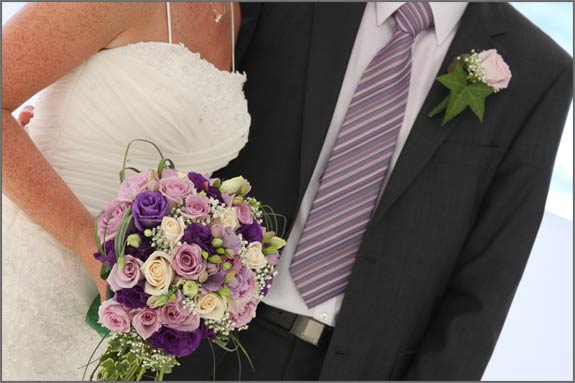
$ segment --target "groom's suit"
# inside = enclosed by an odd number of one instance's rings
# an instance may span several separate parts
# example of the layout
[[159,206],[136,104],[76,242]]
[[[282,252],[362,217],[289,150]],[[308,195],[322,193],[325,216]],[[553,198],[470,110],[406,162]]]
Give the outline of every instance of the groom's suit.
[[[411,380],[480,379],[492,353],[527,260],[542,217],[554,161],[570,101],[572,89],[572,59],[551,40],[506,3],[469,3],[439,73],[445,73],[453,57],[470,51],[496,48],[514,73],[509,88],[487,98],[485,119],[482,124],[468,109],[442,128],[440,118],[425,117],[448,93],[437,81],[432,87],[413,126],[368,227],[355,261],[337,321],[318,374],[319,379]],[[237,67],[249,75],[245,88],[252,120],[249,143],[237,159],[218,175],[226,177],[242,173],[254,185],[254,196],[272,206],[292,223],[317,161],[330,122],[365,4],[357,3],[286,3],[266,4],[242,3],[242,26],[237,47]],[[193,356],[179,370],[188,370],[178,378],[194,378]],[[284,350],[266,350],[267,359],[283,358]],[[268,359],[253,360],[257,368],[265,371]]]

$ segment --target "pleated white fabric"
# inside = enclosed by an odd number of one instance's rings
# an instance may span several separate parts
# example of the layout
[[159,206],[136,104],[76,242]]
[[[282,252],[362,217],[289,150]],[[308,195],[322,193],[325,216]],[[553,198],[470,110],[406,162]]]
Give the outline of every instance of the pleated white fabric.
[[[248,139],[250,121],[243,89],[245,74],[222,71],[181,45],[158,42],[142,42],[99,52],[43,92],[35,110],[35,116],[29,126],[29,135],[59,174],[90,211],[96,214],[117,195],[119,184],[118,174],[127,142],[135,138],[144,138],[154,141],[180,170],[211,173],[223,167],[238,154]],[[63,248],[3,195],[2,218],[2,282],[3,316],[2,320],[3,380],[79,380],[82,376],[82,368],[100,337],[84,323],[85,312],[97,291],[76,257]],[[139,169],[156,168],[159,157],[151,146],[137,142],[132,148],[129,165]]]

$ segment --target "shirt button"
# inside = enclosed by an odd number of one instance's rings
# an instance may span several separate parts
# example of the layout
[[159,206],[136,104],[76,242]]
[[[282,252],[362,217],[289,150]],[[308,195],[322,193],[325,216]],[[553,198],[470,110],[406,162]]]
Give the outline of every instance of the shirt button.
[[324,312],[323,311],[320,315],[320,319],[326,321],[328,318],[328,314]]

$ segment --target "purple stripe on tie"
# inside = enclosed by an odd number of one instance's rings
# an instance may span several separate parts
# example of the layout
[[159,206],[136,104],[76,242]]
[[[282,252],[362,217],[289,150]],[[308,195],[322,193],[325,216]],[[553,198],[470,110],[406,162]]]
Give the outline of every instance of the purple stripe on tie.
[[325,168],[306,223],[290,266],[290,272],[303,299],[310,308],[344,292],[361,242],[377,200],[381,186],[387,174],[404,117],[408,94],[411,69],[411,51],[415,35],[431,25],[433,19],[429,3],[406,3],[399,8],[394,15],[396,22],[396,31],[388,45],[380,50],[368,65],[357,85],[345,118]]

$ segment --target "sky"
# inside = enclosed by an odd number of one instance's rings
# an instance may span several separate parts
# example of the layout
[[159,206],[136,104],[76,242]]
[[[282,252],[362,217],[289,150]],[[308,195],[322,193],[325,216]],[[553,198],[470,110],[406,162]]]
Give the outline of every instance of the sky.
[[[546,206],[546,210],[565,218],[572,222],[573,218],[573,111],[571,107],[560,145],[555,165]],[[536,3],[515,2],[511,4],[537,25],[567,51],[572,55],[573,51],[573,2],[558,2]],[[2,2],[2,20],[3,24],[20,8],[26,3],[22,2]]]

